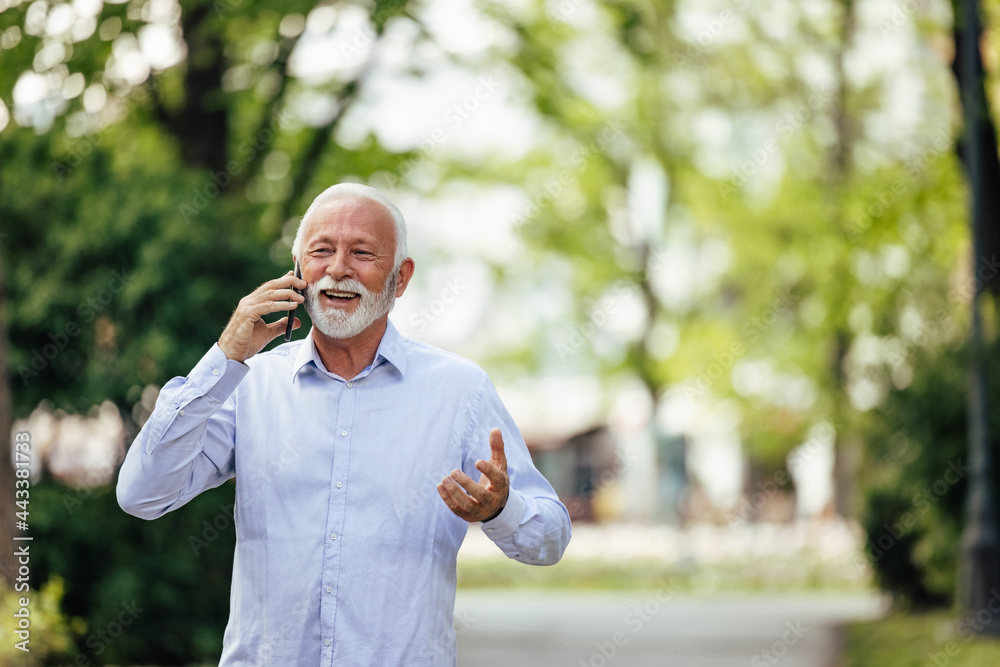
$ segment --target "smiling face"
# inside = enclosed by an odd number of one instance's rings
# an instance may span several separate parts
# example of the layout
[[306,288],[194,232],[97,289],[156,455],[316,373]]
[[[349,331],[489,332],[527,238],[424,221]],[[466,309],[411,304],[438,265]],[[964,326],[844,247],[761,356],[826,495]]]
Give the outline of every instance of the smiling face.
[[350,196],[340,196],[325,203],[310,216],[302,241],[300,263],[303,278],[308,284],[305,307],[317,329],[330,338],[339,339],[353,338],[375,325],[383,325],[396,297],[402,295],[413,269],[412,260],[405,259],[399,267],[393,267],[395,248],[395,230],[392,217],[384,207],[374,201]]

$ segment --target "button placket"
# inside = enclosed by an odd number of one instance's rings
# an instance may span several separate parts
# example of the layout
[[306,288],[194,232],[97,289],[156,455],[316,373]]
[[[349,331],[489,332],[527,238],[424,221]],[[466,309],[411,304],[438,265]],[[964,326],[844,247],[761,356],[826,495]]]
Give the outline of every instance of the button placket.
[[325,645],[330,647],[336,632],[336,605],[340,594],[338,583],[340,576],[343,535],[346,507],[346,493],[335,491],[344,488],[348,478],[353,420],[356,392],[348,391],[356,382],[342,382],[337,403],[336,418],[332,423],[334,440],[331,444],[334,450],[333,462],[331,471],[327,532],[329,539],[326,543],[323,578],[324,602],[321,606],[322,635],[332,639],[325,640]]

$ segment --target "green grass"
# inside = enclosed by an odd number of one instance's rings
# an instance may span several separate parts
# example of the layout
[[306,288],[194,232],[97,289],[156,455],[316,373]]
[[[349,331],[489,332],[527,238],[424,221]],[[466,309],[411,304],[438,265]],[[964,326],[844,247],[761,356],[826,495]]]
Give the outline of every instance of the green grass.
[[871,587],[869,579],[849,573],[837,573],[824,566],[800,564],[796,569],[785,563],[778,563],[768,566],[749,567],[739,563],[716,563],[709,567],[686,563],[658,561],[617,563],[604,560],[585,560],[567,559],[551,567],[532,567],[507,559],[466,560],[458,562],[458,584],[460,588],[512,588],[593,590],[622,589],[644,590],[669,584],[680,590],[695,592],[708,592],[718,590],[761,591],[822,590],[865,590]]
[[973,638],[967,630],[961,615],[953,610],[927,613],[898,613],[879,621],[851,624],[846,630],[843,667],[987,667],[1000,665],[1000,639],[977,636]]

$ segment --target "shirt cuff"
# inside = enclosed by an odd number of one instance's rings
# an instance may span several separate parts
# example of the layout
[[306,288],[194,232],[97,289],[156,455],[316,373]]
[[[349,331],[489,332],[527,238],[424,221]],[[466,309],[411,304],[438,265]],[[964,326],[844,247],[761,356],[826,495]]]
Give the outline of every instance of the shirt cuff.
[[508,537],[515,533],[519,528],[527,506],[523,496],[517,491],[510,489],[505,507],[497,517],[481,524],[485,535],[494,542]]
[[216,342],[189,373],[189,380],[207,395],[224,402],[230,395],[250,370],[248,366],[240,362],[228,359]]

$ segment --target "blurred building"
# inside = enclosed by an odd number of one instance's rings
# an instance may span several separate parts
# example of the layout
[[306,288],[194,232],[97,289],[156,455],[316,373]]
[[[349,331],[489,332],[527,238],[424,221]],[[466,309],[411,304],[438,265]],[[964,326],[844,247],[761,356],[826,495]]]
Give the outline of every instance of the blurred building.
[[[612,408],[608,423],[592,423],[593,413],[577,413],[576,430],[572,419],[558,424],[541,422],[535,417],[546,414],[547,401],[561,401],[560,394],[519,396],[510,403],[535,462],[563,500],[575,522],[634,521],[678,526],[706,521],[734,526],[752,523],[770,523],[829,516],[833,510],[834,430],[829,424],[817,424],[804,442],[790,453],[782,470],[754,469],[741,442],[739,412],[730,402],[692,403],[677,392],[667,392],[659,404],[654,423],[649,405],[643,405],[642,393],[623,392],[623,399]],[[517,407],[530,403],[532,409],[521,412]]]

